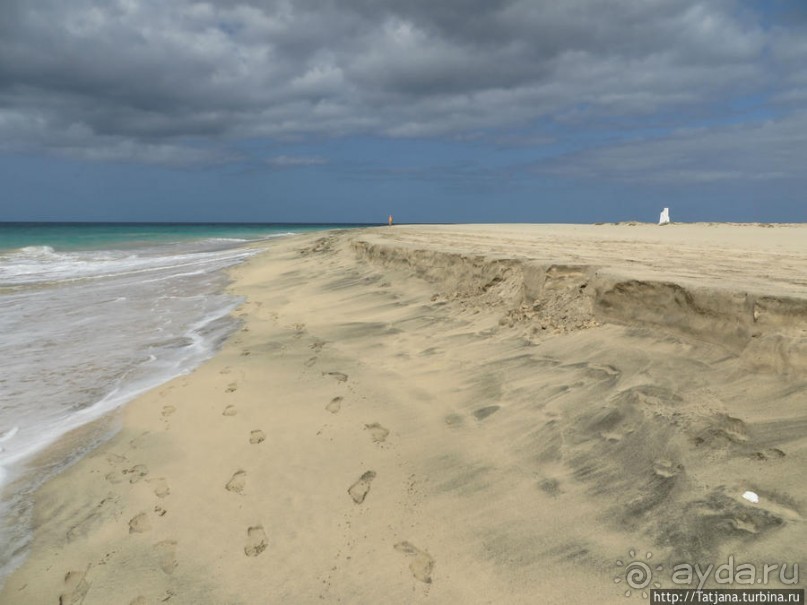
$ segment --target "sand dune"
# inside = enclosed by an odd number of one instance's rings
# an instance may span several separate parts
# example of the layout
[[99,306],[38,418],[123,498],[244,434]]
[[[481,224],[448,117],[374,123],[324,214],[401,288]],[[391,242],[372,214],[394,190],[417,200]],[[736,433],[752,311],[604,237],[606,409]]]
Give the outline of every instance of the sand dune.
[[[41,489],[37,503],[35,540],[29,560],[5,583],[1,603],[432,603],[624,603],[646,590],[628,587],[624,569],[633,560],[652,561],[653,581],[671,587],[670,571],[675,563],[721,564],[729,555],[747,563],[804,563],[807,421],[807,228],[799,226],[607,225],[406,227],[306,235],[270,245],[267,252],[235,270],[233,290],[248,297],[238,313],[245,323],[215,358],[191,375],[175,380],[126,407],[119,435]],[[748,490],[760,496],[756,504],[742,497]]]

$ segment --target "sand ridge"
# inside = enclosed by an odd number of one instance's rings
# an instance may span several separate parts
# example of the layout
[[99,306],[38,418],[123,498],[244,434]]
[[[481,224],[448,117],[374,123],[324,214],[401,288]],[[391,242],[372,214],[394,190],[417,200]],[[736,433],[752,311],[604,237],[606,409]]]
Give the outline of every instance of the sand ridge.
[[[5,583],[0,602],[152,603],[411,602],[532,603],[628,602],[618,576],[628,552],[648,552],[667,571],[673,561],[720,562],[730,553],[745,561],[799,561],[803,557],[805,484],[799,480],[807,449],[806,382],[796,355],[804,329],[798,304],[801,284],[785,285],[784,269],[771,269],[771,281],[714,280],[711,272],[742,257],[727,250],[752,227],[701,227],[691,233],[674,225],[657,237],[687,239],[686,261],[659,277],[654,266],[633,268],[609,258],[622,247],[626,259],[651,236],[643,227],[534,228],[482,227],[399,228],[306,235],[279,243],[234,271],[234,291],[248,297],[238,312],[244,324],[212,361],[129,405],[120,434],[40,490],[31,558]],[[746,296],[776,320],[754,323],[754,306],[741,306],[745,320],[713,320],[708,335],[687,314],[708,308],[709,296]],[[779,338],[781,363],[754,363],[748,348],[761,338]],[[645,296],[678,313],[674,322],[656,323],[632,309]],[[695,287],[679,270],[697,274],[698,246],[705,276]],[[794,264],[798,245],[783,237],[783,259]],[[775,245],[764,243],[756,256],[776,257]],[[757,506],[740,497],[749,488],[761,496]],[[711,244],[698,232],[707,228],[719,234]],[[754,270],[738,264],[735,275]]]

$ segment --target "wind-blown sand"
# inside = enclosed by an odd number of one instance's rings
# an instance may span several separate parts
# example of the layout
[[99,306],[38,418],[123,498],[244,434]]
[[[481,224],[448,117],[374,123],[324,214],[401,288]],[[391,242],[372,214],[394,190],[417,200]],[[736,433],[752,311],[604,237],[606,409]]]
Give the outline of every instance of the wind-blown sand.
[[[803,564],[807,540],[804,519],[807,491],[807,226],[670,225],[402,227],[314,234],[286,239],[234,271],[233,291],[248,298],[238,313],[244,326],[209,363],[126,406],[117,436],[39,490],[31,557],[6,581],[0,603],[413,603],[626,603],[625,564],[651,553],[655,580],[669,588],[672,564],[738,562]],[[748,489],[760,495],[757,505],[741,497]]]

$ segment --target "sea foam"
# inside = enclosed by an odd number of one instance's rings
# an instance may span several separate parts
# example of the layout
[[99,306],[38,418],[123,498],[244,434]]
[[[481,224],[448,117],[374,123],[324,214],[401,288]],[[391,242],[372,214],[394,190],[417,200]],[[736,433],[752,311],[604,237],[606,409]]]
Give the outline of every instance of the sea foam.
[[[28,246],[0,254],[0,358],[4,359],[4,379],[0,384],[0,488],[14,481],[14,493],[0,492],[0,579],[29,539],[22,517],[29,513],[32,488],[43,480],[42,471],[28,469],[25,462],[71,430],[91,422],[142,393],[190,370],[210,356],[238,323],[230,314],[240,301],[223,291],[228,279],[222,270],[258,253],[237,240],[210,239],[168,244],[131,246],[124,249],[60,251],[48,246]],[[43,472],[58,472],[58,465]]]

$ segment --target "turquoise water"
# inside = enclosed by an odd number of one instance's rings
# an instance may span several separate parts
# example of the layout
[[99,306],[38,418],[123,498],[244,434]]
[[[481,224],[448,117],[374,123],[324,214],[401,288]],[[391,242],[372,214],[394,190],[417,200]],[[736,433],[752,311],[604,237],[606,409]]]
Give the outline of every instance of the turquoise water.
[[354,224],[273,224],[165,223],[0,223],[0,251],[33,246],[48,246],[54,249],[67,251],[83,249],[126,248],[148,244],[170,243],[205,238],[229,238],[253,240],[280,233],[299,233],[319,230],[365,226]]

